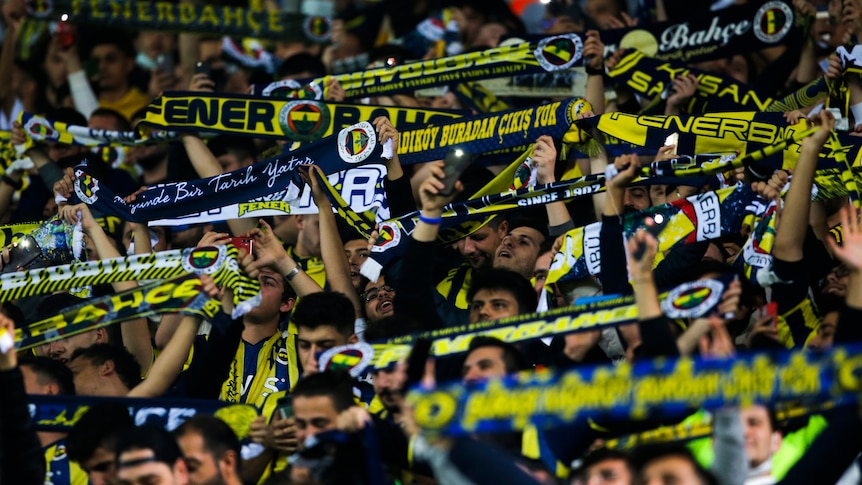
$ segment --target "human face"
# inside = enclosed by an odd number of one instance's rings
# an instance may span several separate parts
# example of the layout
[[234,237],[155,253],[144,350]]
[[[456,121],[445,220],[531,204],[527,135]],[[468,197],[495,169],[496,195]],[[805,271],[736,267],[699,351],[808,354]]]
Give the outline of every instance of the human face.
[[359,291],[361,282],[361,276],[360,271],[361,267],[370,255],[366,241],[362,239],[348,240],[344,245],[344,249],[349,263],[351,279],[354,287]]
[[780,446],[781,442],[780,435],[774,432],[771,426],[767,409],[763,406],[757,405],[753,405],[741,410],[740,415],[743,423],[746,453],[751,467],[756,467],[767,461]]
[[828,313],[823,317],[820,325],[817,330],[817,333],[807,343],[807,348],[812,350],[823,351],[831,348],[833,343],[840,312],[834,311]]
[[53,142],[49,142],[47,152],[49,158],[54,161],[58,161],[69,157],[77,155],[86,151],[88,147],[65,145],[67,144]]
[[829,294],[841,297],[846,297],[846,289],[849,282],[849,269],[843,263],[833,269],[826,277],[821,290],[822,294]]
[[49,81],[52,86],[56,88],[61,86],[67,82],[67,68],[64,58],[61,56],[58,44],[51,42],[49,46],[43,65],[44,69],[48,76]]
[[288,312],[292,307],[293,300],[283,301],[284,289],[284,278],[271,268],[266,267],[262,268],[258,277],[261,288],[261,303],[246,314],[244,321],[254,324],[265,324],[277,321],[281,313]]
[[520,312],[519,306],[511,292],[500,289],[483,289],[476,292],[470,305],[470,323],[494,320],[506,317],[517,316]]
[[122,91],[126,89],[128,85],[128,77],[134,65],[134,60],[126,56],[117,46],[110,44],[101,44],[95,46],[91,52],[91,56],[92,60],[98,63],[98,72],[97,77],[99,86],[102,90],[117,91]]
[[389,369],[377,371],[373,376],[373,383],[375,394],[379,397],[382,404],[386,407],[390,409],[397,405],[396,401],[393,397],[393,393],[400,391],[407,379],[406,364],[402,362]]
[[301,257],[318,257],[321,255],[320,242],[319,217],[317,214],[306,214],[298,217],[299,238],[297,251],[302,251]]
[[190,431],[180,436],[177,440],[185,459],[189,475],[189,485],[221,485],[225,483],[215,459],[211,453],[206,450],[203,437],[198,433],[194,431]]
[[701,481],[698,476],[693,464],[688,460],[682,457],[672,455],[653,460],[646,465],[641,472],[641,479],[640,483],[644,485],[700,485]]
[[548,251],[537,258],[533,274],[533,278],[535,278],[535,283],[534,287],[538,295],[541,295],[549,270],[553,257],[553,252]]
[[122,485],[188,485],[188,477],[183,466],[180,466],[180,460],[172,467],[165,463],[157,461],[151,461],[123,466],[123,463],[131,463],[143,460],[152,459],[156,456],[153,451],[148,448],[123,452],[119,457],[118,461],[120,465],[117,474],[117,484]]
[[86,396],[97,396],[101,395],[100,389],[101,375],[100,369],[87,358],[80,357],[68,363],[68,365],[73,374],[73,378],[76,394]]
[[583,481],[583,485],[630,485],[632,482],[632,475],[625,461],[621,459],[614,458],[612,459],[607,459],[593,465],[587,469]]
[[107,341],[104,331],[94,330],[56,341],[54,341],[40,347],[42,354],[69,366],[69,360],[71,356],[77,349],[89,347],[97,343],[103,343]]
[[651,207],[651,203],[647,189],[643,187],[631,187],[626,189],[624,199],[624,212],[633,212],[647,209],[647,208]]
[[94,451],[90,458],[80,463],[81,468],[87,473],[90,485],[108,485],[116,483],[116,468],[115,464],[116,456],[114,452],[102,447],[97,447]]
[[506,232],[508,226],[504,222],[496,229],[492,228],[487,225],[481,228],[458,243],[457,247],[462,256],[466,258],[468,262],[473,269],[487,268],[491,266],[493,262],[495,254]]
[[307,376],[318,372],[318,363],[317,358],[319,354],[334,347],[347,345],[350,339],[339,333],[334,326],[328,325],[323,325],[311,330],[309,327],[299,326],[297,340],[299,357],[303,367],[303,375]]
[[462,41],[469,46],[475,45],[474,44],[480,28],[485,20],[485,16],[471,7],[465,6],[466,7],[452,9],[453,17],[458,27]]
[[294,398],[293,402],[294,408],[294,417],[297,429],[296,433],[300,448],[304,447],[305,440],[309,437],[325,431],[331,430],[336,428],[338,414],[330,397],[326,396],[300,396]]
[[468,354],[463,365],[462,372],[462,378],[465,383],[503,377],[507,374],[504,359],[503,348],[491,346],[477,348]]
[[394,314],[393,300],[395,295],[395,290],[385,282],[385,278],[381,276],[375,283],[370,282],[366,284],[365,290],[361,296],[364,301],[366,316],[369,321],[375,321],[387,316]]
[[25,391],[28,395],[41,395],[56,394],[51,391],[51,386],[40,382],[38,374],[35,373],[29,365],[22,365],[20,368],[24,379]]
[[502,240],[496,251],[493,267],[505,269],[516,272],[529,279],[532,275],[539,252],[539,248],[545,237],[536,229],[525,227],[517,227],[508,233]]

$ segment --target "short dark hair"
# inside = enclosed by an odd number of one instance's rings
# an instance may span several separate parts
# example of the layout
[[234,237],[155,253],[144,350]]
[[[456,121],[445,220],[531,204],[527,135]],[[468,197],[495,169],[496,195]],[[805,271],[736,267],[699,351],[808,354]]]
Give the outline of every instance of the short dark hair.
[[420,331],[421,327],[418,321],[412,317],[399,315],[396,314],[387,316],[373,322],[369,322],[363,336],[364,340],[369,342],[374,341],[384,340]]
[[187,420],[174,431],[174,436],[178,438],[190,433],[197,433],[202,437],[205,450],[213,457],[216,462],[228,451],[234,451],[236,458],[236,465],[235,470],[239,475],[242,459],[240,442],[235,433],[223,420],[210,415],[197,415]]
[[71,371],[66,365],[59,361],[47,357],[27,356],[20,361],[20,366],[27,366],[36,374],[40,381],[46,380],[58,386],[59,395],[75,395],[74,377]]
[[125,31],[114,29],[101,29],[98,36],[94,36],[91,47],[90,52],[97,46],[108,44],[116,46],[123,54],[130,58],[135,58],[137,54],[131,37]]
[[74,351],[69,361],[72,361],[81,357],[86,358],[93,365],[99,366],[109,361],[113,361],[115,371],[122,383],[131,389],[141,382],[141,367],[135,358],[126,348],[119,345],[107,343],[99,343],[86,348],[81,348]]
[[132,129],[130,122],[123,114],[113,109],[101,107],[93,111],[90,115],[91,119],[96,116],[109,117],[114,119],[117,125],[116,130],[126,132],[133,130]]
[[306,53],[297,53],[284,60],[279,67],[277,73],[279,79],[305,72],[309,73],[313,76],[322,76],[326,74],[326,69],[323,63],[319,57]]
[[178,459],[184,459],[181,450],[174,436],[162,427],[146,425],[144,426],[130,428],[120,433],[117,438],[116,452],[118,469],[121,465],[120,456],[124,452],[136,450],[153,450],[155,461],[164,463],[172,468]]
[[295,385],[291,393],[294,398],[301,397],[317,397],[324,396],[329,397],[332,401],[335,409],[339,413],[355,405],[353,394],[353,383],[348,373],[341,371],[327,371],[319,373],[313,374],[302,379]]
[[600,448],[586,454],[580,462],[572,472],[575,475],[585,472],[589,468],[599,463],[609,460],[621,460],[625,462],[627,467],[633,476],[635,475],[635,470],[631,461],[628,453],[622,450],[604,448]]
[[667,457],[679,457],[689,462],[693,467],[702,485],[718,485],[718,481],[711,473],[701,466],[694,456],[691,450],[683,444],[677,443],[662,443],[660,444],[647,445],[637,449],[632,456],[632,462],[637,470],[642,471],[650,462]]
[[520,314],[531,313],[535,311],[538,303],[537,296],[535,290],[528,280],[519,274],[508,270],[496,268],[486,268],[488,269],[477,270],[473,272],[472,283],[467,296],[468,301],[472,301],[476,294],[482,290],[504,290],[510,292],[518,304]]
[[473,338],[470,342],[467,353],[467,356],[475,350],[488,347],[492,347],[501,349],[507,375],[508,374],[513,374],[524,370],[528,368],[526,361],[517,347],[510,343],[505,342],[497,338],[479,335]]
[[115,450],[117,433],[134,426],[134,420],[130,415],[128,407],[117,402],[101,402],[91,406],[72,427],[66,438],[67,453],[71,461],[82,463],[90,459],[98,447],[111,451]]
[[218,157],[227,154],[233,154],[240,160],[250,158],[255,162],[257,155],[257,149],[253,139],[248,137],[221,135],[208,140],[207,145],[214,157]]
[[347,296],[341,293],[328,291],[309,294],[302,297],[293,310],[291,318],[298,327],[303,327],[314,329],[324,326],[333,326],[342,335],[349,336],[354,333],[355,311],[352,303]]

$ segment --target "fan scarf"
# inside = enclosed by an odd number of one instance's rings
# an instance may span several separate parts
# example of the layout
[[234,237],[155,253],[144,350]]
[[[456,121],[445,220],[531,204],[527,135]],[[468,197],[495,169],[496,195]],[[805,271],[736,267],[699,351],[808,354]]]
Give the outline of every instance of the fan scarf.
[[542,428],[551,428],[592,417],[607,416],[629,419],[648,415],[659,416],[695,406],[711,409],[759,402],[765,405],[802,398],[812,401],[832,401],[837,405],[855,403],[861,385],[858,376],[862,370],[862,346],[836,347],[828,353],[818,355],[805,351],[789,351],[740,355],[730,359],[688,358],[661,358],[632,365],[583,367],[560,373],[549,371],[529,372],[479,383],[442,385],[433,390],[415,390],[407,397],[414,407],[417,424],[427,430],[448,435],[521,430],[529,424]]
[[317,164],[327,175],[357,166],[377,162],[382,158],[391,158],[391,143],[380,144],[373,126],[367,122],[362,122],[342,130],[336,135],[277,158],[258,162],[253,165],[209,178],[156,186],[139,193],[135,202],[127,203],[113,193],[90,174],[85,163],[75,169],[76,180],[73,191],[81,201],[93,206],[102,213],[111,214],[131,222],[146,222],[162,219],[180,219],[186,215],[207,212],[215,220],[225,220],[232,216],[213,210],[227,205],[269,200],[295,200],[304,184],[299,177],[296,169],[302,164]]
[[756,3],[733,6],[713,12],[709,15],[680,22],[666,22],[648,23],[631,28],[605,30],[601,32],[601,40],[605,44],[607,52],[614,52],[620,49],[631,48],[636,49],[658,60],[673,60],[690,63],[730,57],[735,54],[747,53],[799,40],[802,19],[796,16],[792,4],[785,1],[769,1],[760,5]]
[[81,146],[133,146],[145,144],[163,143],[179,139],[179,135],[172,132],[152,132],[146,138],[135,132],[124,132],[89,128],[85,126],[72,125],[62,122],[53,121],[23,111],[19,116],[18,120],[28,138],[35,141],[44,141]]
[[281,100],[258,96],[224,95],[194,92],[168,92],[154,100],[147,108],[146,118],[141,122],[145,127],[199,133],[203,132],[297,141],[312,141],[329,136],[343,128],[362,121],[370,121],[379,116],[388,117],[394,127],[403,129],[411,125],[441,124],[460,117],[465,113],[460,111],[326,103],[312,100]]
[[274,10],[255,9],[205,4],[176,3],[167,1],[133,2],[114,0],[56,0],[48,2],[36,2],[28,3],[29,14],[35,18],[50,19],[59,18],[61,14],[68,13],[73,23],[139,30],[156,30],[182,32],[192,32],[239,37],[251,37],[278,40],[285,40],[293,33],[307,31],[306,35],[297,38],[317,43],[324,41],[319,34],[311,35],[315,32],[328,32],[329,28],[315,26],[322,23],[328,25],[331,21],[325,16],[306,16]]
[[532,144],[540,135],[547,135],[570,143],[579,141],[579,134],[574,131],[569,134],[578,115],[592,109],[588,102],[579,98],[573,98],[568,100],[549,103],[526,108],[481,116],[465,120],[456,120],[442,124],[408,130],[400,133],[398,152],[401,163],[405,165],[443,159],[449,150],[459,148],[470,154],[480,154]]
[[255,86],[255,94],[283,98],[322,99],[328,79],[336,79],[344,89],[346,99],[351,99],[396,94],[426,88],[495,77],[507,77],[519,74],[562,71],[580,64],[582,59],[583,41],[577,34],[563,34],[543,38],[535,43],[523,43],[441,58],[339,75],[299,81],[278,81],[262,87]]
[[251,405],[231,403],[212,399],[137,398],[126,398],[66,395],[28,395],[30,414],[35,427],[39,431],[67,433],[90,408],[96,405],[106,403],[118,403],[128,410],[136,426],[157,426],[172,432],[188,419],[198,415],[210,415],[218,418],[227,423],[244,445],[247,441],[252,421],[258,416],[258,410]]
[[136,280],[140,281],[169,279],[187,273],[208,274],[218,283],[238,287],[242,281],[243,293],[253,294],[260,290],[257,282],[240,275],[237,260],[238,250],[232,246],[214,246],[173,250],[94,261],[87,261],[64,265],[36,269],[0,275],[0,302],[15,300],[31,296],[45,294],[93,285]]
[[[431,355],[438,357],[451,356],[467,352],[472,339],[477,336],[490,336],[509,343],[516,343],[572,333],[603,329],[637,321],[638,313],[633,295],[608,295],[582,299],[569,307],[554,309],[546,312],[515,316],[494,321],[474,323],[392,338],[384,342],[371,343],[375,353],[370,364],[376,369],[384,369],[406,359],[418,338],[432,340]],[[715,279],[704,279],[685,283],[662,295],[664,309],[675,318],[697,318],[710,313],[721,300],[721,296],[732,279],[731,274]]]
[[[221,301],[206,296],[203,291],[203,284],[196,274],[186,274],[174,278],[103,297],[90,299],[83,303],[64,309],[57,315],[31,324],[25,328],[18,328],[15,332],[16,347],[19,351],[26,350],[92,330],[132,319],[167,313],[181,313],[195,315],[210,320],[221,310]],[[245,298],[235,310],[233,315],[236,319],[259,303],[259,293],[249,298],[249,291],[241,285],[239,278],[234,278],[232,287],[231,280],[227,280],[226,285]]]

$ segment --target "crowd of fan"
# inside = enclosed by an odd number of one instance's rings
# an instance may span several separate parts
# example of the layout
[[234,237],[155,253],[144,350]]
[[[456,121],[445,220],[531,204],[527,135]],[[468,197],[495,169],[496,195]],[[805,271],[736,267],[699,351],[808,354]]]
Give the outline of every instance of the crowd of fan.
[[[560,429],[493,433],[450,439],[426,436],[416,425],[404,397],[408,371],[404,362],[360,380],[319,368],[319,354],[332,347],[535,312],[542,297],[556,308],[595,294],[635,294],[639,323],[515,345],[488,337],[475,337],[466,355],[427,363],[420,385],[457,380],[467,384],[543,367],[559,370],[684,354],[729,359],[738,352],[798,347],[826,353],[834,343],[857,341],[855,326],[862,310],[862,232],[856,211],[844,200],[810,202],[816,155],[835,123],[830,113],[810,108],[787,117],[809,116],[821,129],[805,140],[775,235],[773,285],[765,291],[741,276],[725,291],[716,315],[683,323],[664,317],[656,292],[689,280],[737,272],[729,263],[739,254],[744,234],[675,248],[655,267],[656,239],[643,230],[627,242],[621,239],[621,215],[709,190],[687,186],[628,187],[640,165],[653,160],[634,155],[557,161],[560,142],[544,135],[536,140],[533,159],[539,185],[557,180],[577,163],[584,173],[602,173],[610,162],[619,170],[602,195],[493,217],[484,227],[448,247],[437,246],[438,218],[447,202],[466,197],[492,178],[495,168],[468,168],[452,195],[441,195],[443,170],[441,162],[401,168],[397,156],[386,164],[385,188],[393,217],[421,208],[423,214],[400,259],[373,282],[359,274],[372,245],[339,221],[314,177],[307,178],[321,213],[166,228],[126,222],[106,229],[85,204],[56,206],[54,194],[71,194],[70,168],[87,158],[105,184],[124,197],[145,186],[213,176],[258,162],[271,147],[264,140],[222,136],[206,141],[193,134],[171,144],[130,147],[108,164],[86,147],[42,142],[27,153],[36,166],[27,173],[7,172],[0,180],[0,221],[5,224],[59,217],[83,226],[90,260],[228,242],[231,236],[248,235],[255,243],[240,265],[261,283],[262,302],[223,331],[182,314],[135,320],[52,342],[18,357],[13,350],[0,355],[0,482],[11,484],[375,483],[373,470],[382,468],[385,483],[498,484],[675,484],[858,483],[859,411],[845,408],[779,422],[773,409],[760,405],[712,412],[714,437],[624,450],[605,448],[604,441],[678,422],[698,409],[664,420],[578,422]],[[274,42],[266,46],[280,63],[275,75],[246,67],[222,54],[222,38],[154,31],[131,33],[79,27],[75,44],[65,47],[48,27],[24,37],[25,2],[9,0],[3,6],[4,35],[0,72],[0,130],[12,131],[12,141],[24,141],[17,115],[23,111],[75,125],[130,132],[158,93],[179,89],[245,94],[252,83],[318,77],[364,53],[368,63],[413,57],[400,45],[376,42],[384,18],[393,39],[403,38],[427,18],[444,19],[454,36],[443,51],[429,40],[427,57],[495,47],[506,34],[584,32],[584,55],[591,67],[586,96],[597,114],[614,111],[639,112],[639,98],[616,85],[616,100],[606,100],[604,79],[594,72],[619,59],[617,52],[606,59],[599,30],[650,22],[618,0],[589,0],[575,5],[553,1],[518,6],[520,18],[504,3],[490,0],[338,2],[331,43]],[[23,394],[217,399],[256,406],[261,412],[241,439],[217,417],[197,415],[172,431],[136,426],[125,406],[110,401],[92,406],[68,433],[34,431]],[[790,92],[823,74],[829,54],[862,30],[860,0],[795,2],[796,11],[812,17],[816,8],[828,8],[832,19],[816,18],[795,58],[778,47],[696,65],[755,86],[776,62],[795,62],[792,76],[771,93]],[[602,221],[600,278],[543,289],[559,235],[597,220]],[[6,330],[48,317],[81,300],[65,293],[5,303],[0,321]],[[407,107],[463,108],[451,90],[433,98],[403,94],[371,98],[369,103]],[[768,200],[776,198],[790,178],[783,170],[762,179],[740,169],[734,175]],[[658,1],[660,21],[709,14],[707,2]],[[675,115],[696,90],[696,76],[679,77],[663,107]],[[380,140],[398,142],[398,132],[386,118],[373,119]],[[776,301],[785,337],[758,309]],[[97,296],[137,287],[136,281],[95,289]],[[327,88],[329,101],[343,101],[344,90],[333,80]],[[199,60],[211,64],[210,75],[193,73]],[[232,303],[210,283],[207,292],[222,296],[227,315]]]

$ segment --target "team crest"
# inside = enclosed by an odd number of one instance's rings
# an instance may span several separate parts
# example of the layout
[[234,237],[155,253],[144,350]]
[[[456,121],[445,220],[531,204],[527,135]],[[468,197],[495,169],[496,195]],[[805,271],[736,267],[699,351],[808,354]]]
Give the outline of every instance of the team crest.
[[80,200],[88,204],[94,204],[98,199],[97,193],[99,189],[99,185],[98,180],[79,170],[76,173],[76,177],[74,185],[74,189],[76,194]]
[[303,23],[303,29],[305,34],[308,39],[317,42],[325,42],[329,40],[331,34],[332,22],[330,18],[325,16],[307,16]]
[[64,444],[60,444],[56,446],[54,452],[54,456],[52,457],[52,461],[57,461],[66,460],[67,456],[66,448]]
[[367,159],[372,153],[376,147],[377,141],[374,128],[369,122],[361,122],[340,130],[338,134],[337,143],[339,155],[341,159],[348,163],[357,164]]
[[360,341],[359,343],[336,347],[330,349],[324,352],[319,359],[319,371],[324,372],[330,370],[339,370],[346,371],[354,378],[360,377],[370,365],[373,359],[374,351],[371,345]]
[[288,353],[286,348],[282,347],[280,348],[279,348],[276,354],[276,361],[280,364],[284,365],[288,365],[289,358]]
[[323,100],[323,89],[316,83],[311,83],[306,85],[302,85],[295,80],[284,80],[271,83],[262,90],[262,95],[278,99],[292,99],[319,100]]
[[385,223],[380,223],[378,227],[379,235],[374,247],[373,246],[373,251],[378,252],[384,251],[391,247],[396,246],[400,243],[401,235],[401,231],[395,224],[383,222]]
[[227,255],[226,247],[209,246],[211,247],[205,247],[189,249],[183,251],[182,264],[183,269],[189,273],[202,274],[212,274],[218,271],[222,267]]
[[567,122],[570,124],[574,123],[578,120],[578,116],[583,113],[590,111],[592,111],[592,107],[590,103],[583,99],[580,98],[569,101],[566,111]]
[[544,70],[551,72],[568,69],[578,62],[582,58],[583,45],[582,40],[575,34],[565,34],[561,35],[545,38],[540,41],[534,52],[534,56]]
[[711,279],[703,279],[695,281],[691,281],[678,286],[670,291],[662,302],[662,309],[670,319],[689,318],[696,318],[706,314],[718,304],[724,290],[724,284],[717,280]]
[[770,1],[761,6],[756,13],[753,23],[753,31],[756,37],[763,42],[768,43],[774,43],[780,41],[789,31],[793,25],[794,21],[794,15],[792,10],[786,3],[779,1]]
[[290,139],[298,141],[313,141],[323,137],[330,125],[331,119],[329,109],[324,105],[314,101],[289,101],[282,109],[279,115],[279,122],[284,134],[289,135]]
[[28,0],[26,3],[27,14],[36,18],[47,18],[53,11],[53,0]]
[[24,126],[24,130],[33,138],[38,139],[43,139],[49,141],[59,141],[59,136],[51,123],[47,120],[37,117],[33,117],[27,121]]
[[510,187],[511,190],[517,190],[533,186],[535,186],[535,180],[533,176],[532,158],[528,157],[523,164],[518,167],[513,178],[513,183]]

